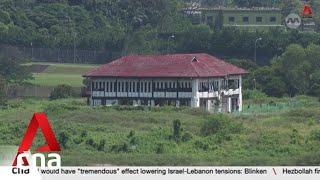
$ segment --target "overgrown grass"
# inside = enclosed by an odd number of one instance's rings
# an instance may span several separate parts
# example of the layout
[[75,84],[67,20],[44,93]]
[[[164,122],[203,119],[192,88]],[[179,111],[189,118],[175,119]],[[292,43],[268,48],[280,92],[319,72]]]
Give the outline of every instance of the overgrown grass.
[[[242,114],[236,114],[218,115],[210,114],[198,109],[165,107],[161,108],[114,106],[116,107],[99,107],[93,108],[86,106],[84,99],[67,99],[54,101],[27,99],[10,101],[10,106],[0,111],[0,145],[18,145],[21,139],[33,112],[38,111],[46,112],[62,147],[62,161],[64,165],[100,165],[104,164],[121,165],[297,165],[301,164],[310,165],[319,165],[320,157],[317,152],[320,147],[320,125],[319,121],[320,115],[320,104],[316,98],[306,97],[298,97],[290,100],[296,105],[286,105],[288,99],[272,99],[274,104],[283,104],[283,108],[273,108],[268,113],[246,109]],[[173,121],[178,119],[181,124],[181,131],[179,130],[179,140],[173,138]],[[33,148],[43,144],[43,138],[38,136]],[[251,107],[257,106],[256,110],[261,106],[253,103]],[[267,104],[270,99],[264,100]]]

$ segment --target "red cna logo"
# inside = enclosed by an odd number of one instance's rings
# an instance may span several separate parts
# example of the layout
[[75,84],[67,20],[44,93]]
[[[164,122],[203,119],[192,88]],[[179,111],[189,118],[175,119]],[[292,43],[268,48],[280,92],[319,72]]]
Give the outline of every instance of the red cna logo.
[[[38,129],[40,128],[46,142],[46,144],[36,149],[37,152],[44,152],[61,151],[60,146],[53,132],[48,119],[45,113],[34,113],[34,114],[30,122],[26,132],[20,145],[16,156],[13,162],[13,166],[17,166],[17,159],[19,155],[26,152],[30,150],[31,146],[36,134]],[[28,166],[29,164],[25,156],[21,159],[23,160],[23,164],[24,166]]]
[[307,4],[305,6],[304,4],[301,14],[301,16],[305,18],[311,18],[313,16],[313,12],[311,6]]

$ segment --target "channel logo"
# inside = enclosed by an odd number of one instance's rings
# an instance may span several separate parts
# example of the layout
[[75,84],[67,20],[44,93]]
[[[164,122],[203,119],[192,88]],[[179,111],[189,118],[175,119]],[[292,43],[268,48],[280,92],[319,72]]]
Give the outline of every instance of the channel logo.
[[289,14],[286,18],[285,21],[287,27],[293,29],[297,29],[301,26],[302,22],[301,18],[298,14],[293,13]]
[[[55,153],[50,153],[47,155],[50,159],[46,162],[46,156],[42,153],[47,152],[56,152],[61,151],[60,146],[53,132],[48,119],[45,113],[34,113],[34,114],[29,124],[25,134],[20,145],[16,156],[11,166],[35,166],[39,163],[42,168],[45,167],[52,168],[61,166],[61,158],[59,154]],[[30,154],[30,150],[32,143],[39,128],[40,128],[46,142],[46,144],[36,149],[37,154]],[[40,162],[37,161],[40,160]]]

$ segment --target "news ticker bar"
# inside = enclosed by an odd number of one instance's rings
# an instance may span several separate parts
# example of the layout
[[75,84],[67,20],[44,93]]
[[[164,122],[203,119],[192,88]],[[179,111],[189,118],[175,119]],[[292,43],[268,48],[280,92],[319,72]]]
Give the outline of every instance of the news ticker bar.
[[53,169],[44,168],[12,167],[0,167],[0,178],[4,177],[9,180],[11,179],[20,178],[28,179],[29,178],[33,180],[45,178],[46,180],[51,178],[55,179],[58,177],[72,178],[85,177],[92,177],[93,179],[101,177],[108,177],[112,178],[116,177],[131,178],[139,178],[137,179],[155,177],[169,179],[192,177],[201,177],[201,179],[212,179],[212,177],[227,178],[231,178],[233,177],[239,179],[251,177],[265,177],[279,179],[297,176],[298,177],[304,176],[304,177],[320,179],[320,166],[318,167],[64,167]]

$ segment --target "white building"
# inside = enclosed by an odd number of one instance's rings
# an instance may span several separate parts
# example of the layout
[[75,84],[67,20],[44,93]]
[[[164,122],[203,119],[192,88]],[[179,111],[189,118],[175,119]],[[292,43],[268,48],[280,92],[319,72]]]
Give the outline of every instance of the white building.
[[83,76],[89,80],[89,102],[91,106],[104,105],[132,105],[136,106],[140,105],[153,106],[169,105],[180,106],[202,107],[210,111],[219,112],[242,111],[242,75],[246,74],[246,71],[210,55],[206,54],[174,54],[172,55],[133,55],[125,56],[110,63],[103,65],[96,69],[87,73]]

